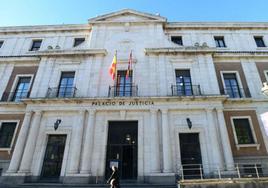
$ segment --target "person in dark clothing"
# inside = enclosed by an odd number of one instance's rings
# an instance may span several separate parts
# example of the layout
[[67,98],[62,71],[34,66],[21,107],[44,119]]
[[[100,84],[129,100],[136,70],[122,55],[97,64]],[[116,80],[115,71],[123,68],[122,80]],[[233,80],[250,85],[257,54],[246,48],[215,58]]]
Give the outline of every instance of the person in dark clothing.
[[113,171],[110,177],[107,182],[108,183],[111,185],[111,188],[120,188],[119,175],[119,173],[117,167],[113,166],[112,167],[112,171]]

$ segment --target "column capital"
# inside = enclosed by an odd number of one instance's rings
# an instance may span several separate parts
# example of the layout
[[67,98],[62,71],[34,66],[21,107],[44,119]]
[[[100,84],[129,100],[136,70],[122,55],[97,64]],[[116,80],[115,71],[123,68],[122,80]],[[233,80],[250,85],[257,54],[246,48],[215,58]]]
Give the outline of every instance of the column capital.
[[85,112],[85,110],[83,109],[79,110],[78,113],[79,115],[83,115]]
[[89,115],[90,116],[94,116],[96,112],[96,110],[94,109],[87,109],[87,111]]
[[208,113],[210,113],[215,109],[213,108],[207,108],[204,110]]
[[150,109],[150,113],[152,113],[153,114],[158,112],[158,109]]
[[31,110],[26,110],[25,112],[25,116],[29,116],[32,115],[33,111]]
[[166,115],[168,113],[168,109],[161,109],[161,113]]
[[223,112],[224,108],[222,108],[218,107],[217,109],[216,107],[216,111],[219,113]]
[[33,111],[35,112],[35,115],[41,116],[43,112],[44,111],[38,110]]

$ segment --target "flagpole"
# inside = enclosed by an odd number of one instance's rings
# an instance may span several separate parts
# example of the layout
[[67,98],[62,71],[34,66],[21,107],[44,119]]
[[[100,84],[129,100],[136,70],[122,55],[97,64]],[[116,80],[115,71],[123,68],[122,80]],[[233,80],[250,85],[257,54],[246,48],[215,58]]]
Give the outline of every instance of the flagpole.
[[116,61],[115,72],[115,78],[114,79],[116,84],[117,80],[117,50],[115,50],[115,57]]

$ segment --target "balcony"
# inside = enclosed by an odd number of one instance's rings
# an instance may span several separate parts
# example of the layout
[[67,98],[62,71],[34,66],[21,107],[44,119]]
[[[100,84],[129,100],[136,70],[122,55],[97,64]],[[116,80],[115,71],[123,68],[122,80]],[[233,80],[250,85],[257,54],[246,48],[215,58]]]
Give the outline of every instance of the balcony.
[[1,99],[2,102],[20,102],[22,99],[29,98],[30,92],[20,91],[16,91],[18,92],[4,92]]
[[228,95],[229,95],[229,98],[250,98],[251,96],[248,88],[243,89],[245,88],[231,87],[226,87],[228,88],[223,88],[225,89],[221,90],[221,94]]
[[136,85],[130,84],[132,85],[123,85],[109,86],[108,98],[109,97],[133,97],[138,96],[138,86]]
[[46,98],[72,98],[76,97],[76,89],[77,91],[76,87],[58,87],[56,88],[49,88],[47,93]]
[[199,96],[203,95],[201,93],[200,85],[173,85],[171,86],[172,96]]

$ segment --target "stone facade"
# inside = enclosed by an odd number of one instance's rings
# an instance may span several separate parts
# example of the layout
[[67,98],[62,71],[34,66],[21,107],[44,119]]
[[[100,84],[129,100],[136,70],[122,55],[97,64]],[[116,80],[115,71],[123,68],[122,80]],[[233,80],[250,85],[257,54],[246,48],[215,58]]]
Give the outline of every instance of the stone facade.
[[[172,181],[182,168],[179,133],[198,133],[203,166],[205,174],[211,174],[214,167],[233,166],[235,162],[268,163],[268,141],[260,115],[268,111],[267,98],[261,93],[262,83],[267,77],[268,49],[256,47],[254,36],[263,36],[263,40],[268,43],[268,23],[191,23],[169,22],[163,17],[127,9],[90,19],[87,24],[71,25],[8,27],[0,28],[0,41],[4,42],[0,50],[0,95],[3,99],[0,103],[0,121],[10,120],[19,121],[21,125],[15,136],[16,141],[7,149],[0,149],[0,168],[3,168],[2,177],[3,181],[13,178],[24,182],[26,176],[33,180],[40,178],[49,135],[67,135],[60,174],[62,181],[69,183],[103,181],[105,173],[109,121],[138,121],[137,181],[143,182]],[[118,59],[117,70],[127,70],[130,50],[133,54],[133,82],[138,88],[138,96],[126,97],[108,97],[109,87],[115,84],[107,72],[116,50]],[[231,117],[250,117],[253,122],[253,131],[256,136],[256,143],[239,148],[234,140]],[[61,72],[75,71],[74,85],[76,89],[75,97],[57,98],[47,98],[48,88],[58,88],[61,77]],[[191,85],[199,85],[200,91],[197,95],[175,96],[170,86],[176,84],[175,70],[189,70],[191,75]],[[4,98],[5,94],[14,91],[16,79],[20,75],[31,75],[30,94],[25,99],[15,102]],[[246,94],[238,98],[231,98],[223,92],[225,88],[222,74],[226,72],[236,73],[239,85]],[[226,47],[216,48],[214,36],[224,36]],[[37,51],[30,51],[33,41],[42,39],[41,48]],[[171,42],[171,36],[182,36],[183,46]],[[74,38],[85,38],[85,42],[74,47]],[[60,118],[61,122],[58,129],[54,130],[54,123]],[[192,126],[190,129],[186,119],[191,121]]]

